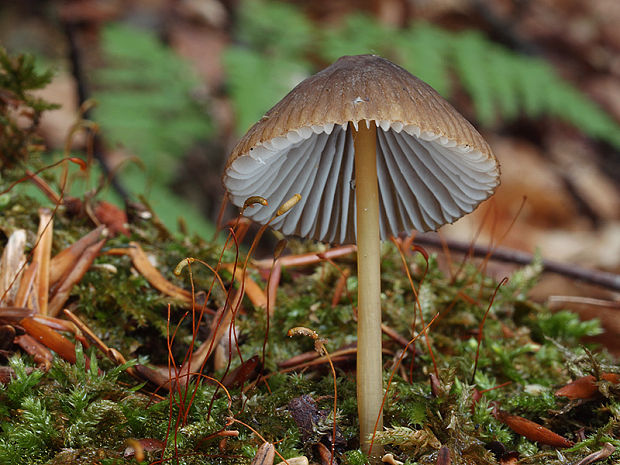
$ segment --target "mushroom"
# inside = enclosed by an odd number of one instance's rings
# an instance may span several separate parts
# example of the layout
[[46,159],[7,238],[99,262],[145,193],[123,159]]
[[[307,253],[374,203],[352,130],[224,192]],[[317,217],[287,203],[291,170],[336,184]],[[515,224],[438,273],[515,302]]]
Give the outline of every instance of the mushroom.
[[358,409],[362,450],[368,453],[372,431],[382,429],[382,388],[380,277],[380,241],[403,232],[435,230],[474,210],[480,202],[490,197],[499,183],[499,166],[489,146],[473,126],[432,88],[402,68],[377,55],[343,56],[330,66],[300,83],[253,126],[233,149],[225,169],[223,183],[233,204],[241,207],[247,197],[259,195],[267,199],[269,206],[247,208],[245,216],[263,225],[272,218],[281,203],[296,193],[302,194],[298,204],[287,214],[274,219],[269,225],[283,233],[330,243],[358,243],[358,342],[357,369]]

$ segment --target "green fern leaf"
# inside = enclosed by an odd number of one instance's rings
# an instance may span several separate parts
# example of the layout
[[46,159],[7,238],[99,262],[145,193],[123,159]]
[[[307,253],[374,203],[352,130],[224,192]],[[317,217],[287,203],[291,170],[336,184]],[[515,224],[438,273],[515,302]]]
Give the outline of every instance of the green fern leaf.
[[297,57],[311,51],[313,39],[316,33],[313,23],[297,7],[285,3],[254,0],[249,0],[244,2],[242,7],[238,9],[239,13],[238,23],[235,28],[236,35],[241,44],[248,45],[253,49],[267,54],[291,57]]
[[[375,53],[397,62],[430,84],[448,98],[453,91],[452,83],[458,82],[471,98],[476,118],[483,127],[512,121],[523,116],[533,119],[552,117],[571,123],[585,133],[620,148],[620,126],[608,115],[575,87],[560,78],[553,68],[542,60],[517,54],[491,41],[479,32],[469,31],[453,33],[425,23],[417,23],[406,29],[400,30],[382,25],[372,17],[358,13],[351,14],[340,23],[319,33],[300,18],[301,12],[294,7],[273,2],[246,1],[238,34],[246,49],[234,48],[226,54],[225,62],[230,78],[230,91],[238,118],[238,129],[244,130],[291,87],[289,82],[297,65],[308,72],[309,44],[318,43],[318,55],[326,62],[332,62],[342,55]],[[276,30],[275,24],[300,24],[301,38],[293,41],[288,32]]]
[[104,29],[102,45],[109,67],[98,72],[95,78],[101,88],[95,95],[98,105],[95,109],[96,117],[105,131],[106,138],[114,143],[121,143],[140,156],[147,166],[149,174],[159,182],[167,182],[174,172],[175,160],[200,139],[207,137],[210,132],[209,120],[203,109],[192,100],[192,94],[198,83],[188,64],[163,45],[150,33],[127,27],[113,24]]
[[478,120],[484,125],[489,125],[495,122],[497,116],[494,95],[489,82],[490,78],[487,69],[487,52],[489,48],[487,43],[478,32],[469,31],[460,35],[459,40],[453,40],[453,46],[452,55],[454,59],[456,73],[458,74],[464,87],[471,95]]
[[359,13],[354,13],[346,18],[339,27],[329,29],[325,30],[320,41],[320,51],[323,58],[330,62],[334,61],[341,56],[348,55],[371,54],[380,54],[390,57],[390,47],[397,35],[396,30],[380,24],[370,16]]
[[452,38],[447,32],[426,23],[420,22],[398,34],[394,43],[394,59],[404,67],[434,88],[447,99],[450,95],[451,91],[449,70],[446,64],[449,58],[448,54],[452,46]]
[[228,78],[229,89],[237,120],[237,128],[240,133],[244,132],[295,85],[309,75],[307,67],[302,61],[293,61],[285,58],[265,56],[258,52],[237,47],[231,47],[224,55],[223,59]]

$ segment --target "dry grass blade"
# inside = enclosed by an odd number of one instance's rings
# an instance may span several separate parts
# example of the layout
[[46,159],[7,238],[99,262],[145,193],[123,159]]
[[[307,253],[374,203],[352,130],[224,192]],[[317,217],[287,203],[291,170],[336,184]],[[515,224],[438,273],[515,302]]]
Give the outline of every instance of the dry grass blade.
[[21,272],[25,262],[25,257],[24,252],[26,240],[26,231],[22,229],[18,229],[11,234],[2,255],[0,262],[0,305],[10,305],[14,303],[18,288],[15,284],[18,280],[18,274]]
[[579,296],[569,296],[553,295],[548,297],[547,303],[551,309],[564,309],[569,303],[575,306],[594,307],[601,307],[612,311],[616,310],[616,311],[620,310],[620,301],[605,300],[601,299]]
[[25,307],[0,307],[0,319],[8,321],[12,321],[17,322],[24,318],[33,316],[37,313],[32,309]]
[[35,246],[32,264],[37,264],[37,271],[35,279],[36,297],[37,309],[42,315],[47,315],[48,301],[50,268],[53,231],[53,216],[51,211],[46,208],[39,208],[39,214],[40,220],[36,248]]
[[295,357],[294,357],[282,363],[286,365],[278,372],[283,373],[291,371],[301,370],[309,367],[329,363],[330,358],[333,363],[336,363],[353,359],[358,350],[354,347],[351,348],[341,349],[335,351],[328,356],[319,356],[318,354],[312,359],[308,360],[309,357],[305,354],[299,354],[307,360],[301,360],[293,365],[290,364],[294,361]]
[[251,463],[251,465],[273,465],[275,457],[275,449],[272,443],[264,442],[259,448],[254,458]]
[[222,268],[232,273],[235,270],[234,278],[241,284],[242,283],[246,294],[252,303],[256,306],[262,308],[266,308],[267,304],[267,297],[265,293],[256,282],[245,273],[243,269],[237,268],[232,264],[223,264]]
[[[352,244],[333,248],[321,253],[312,253],[279,257],[275,260],[271,259],[258,260],[253,262],[253,265],[260,269],[271,269],[271,273],[268,285],[268,298],[270,306],[270,315],[275,307],[277,292],[283,266],[302,266],[314,264],[326,260],[330,260],[356,252],[356,246]],[[334,301],[336,301],[339,293],[346,288],[346,277],[342,283],[342,290],[337,290],[334,294]]]
[[130,242],[130,248],[126,249],[111,249],[106,253],[112,255],[128,255],[132,260],[134,266],[147,280],[154,288],[167,295],[188,303],[192,303],[192,296],[190,292],[175,285],[165,279],[161,274],[150,262],[146,254],[137,242]]
[[[588,376],[580,377],[560,388],[555,393],[556,396],[566,397],[570,399],[589,399],[599,394],[599,391],[596,378],[589,374]],[[620,375],[613,373],[602,373],[600,376],[601,380],[614,384],[620,383]]]
[[80,332],[77,326],[71,322],[57,318],[46,316],[34,314],[32,318],[39,323],[43,324],[55,330],[60,331],[64,331],[79,336]]
[[77,261],[86,249],[107,235],[104,225],[99,227],[85,235],[70,246],[60,252],[52,258],[50,266],[50,286],[56,285],[75,265]]
[[66,277],[59,285],[48,305],[48,315],[53,316],[58,315],[67,300],[74,285],[79,282],[87,271],[105,243],[105,238],[86,248]]
[[313,350],[311,351],[305,352],[294,356],[286,360],[278,362],[277,364],[279,368],[284,369],[297,366],[304,363],[311,361],[315,359],[320,356]]
[[331,307],[334,308],[337,306],[341,299],[343,294],[346,290],[347,280],[350,274],[349,268],[343,270],[336,283],[331,303]]
[[597,461],[605,459],[609,457],[616,449],[611,443],[605,442],[602,449],[587,456],[574,465],[589,465]]
[[15,306],[22,307],[26,306],[32,291],[34,284],[36,276],[36,272],[38,267],[36,263],[34,263],[27,266],[24,271],[22,277],[20,281],[18,290],[15,297]]
[[553,432],[547,428],[525,418],[518,416],[509,414],[500,410],[495,413],[496,418],[505,424],[516,433],[521,435],[530,440],[554,447],[561,448],[565,448],[573,446],[573,442]]
[[255,376],[260,371],[261,365],[259,357],[256,355],[245,361],[232,371],[228,372],[221,382],[225,387],[229,389],[243,385],[247,381]]
[[[348,255],[356,252],[357,249],[355,245],[346,245],[342,246],[336,247],[321,253],[309,253],[297,255],[290,255],[281,257],[276,260],[281,266],[302,266],[316,263],[323,260],[332,259]],[[253,262],[253,265],[262,269],[267,269],[271,267],[273,261],[270,259],[265,259],[263,260],[257,260]]]
[[70,321],[58,318],[35,314],[32,317],[35,321],[49,327],[50,328],[57,331],[61,331],[73,334],[76,340],[80,342],[85,349],[89,348],[90,344],[76,325]]
[[439,465],[451,465],[452,461],[451,458],[450,450],[446,446],[442,446],[438,453],[437,461],[436,464]]
[[35,363],[47,369],[51,366],[51,361],[53,360],[53,356],[50,350],[45,346],[39,342],[33,337],[28,334],[25,334],[15,337],[14,342],[27,353],[33,357]]
[[[167,371],[165,374],[158,370],[153,369],[145,365],[138,364],[133,367],[133,369],[139,378],[140,379],[149,381],[158,387],[167,388],[169,383],[169,377]],[[152,394],[160,399],[164,398],[156,394]]]
[[329,465],[333,463],[333,457],[330,451],[324,444],[319,442],[317,445],[317,447],[321,461],[321,465]]
[[75,345],[69,340],[55,331],[31,318],[25,318],[20,321],[20,325],[34,338],[41,343],[58,354],[63,359],[71,363],[76,363]]

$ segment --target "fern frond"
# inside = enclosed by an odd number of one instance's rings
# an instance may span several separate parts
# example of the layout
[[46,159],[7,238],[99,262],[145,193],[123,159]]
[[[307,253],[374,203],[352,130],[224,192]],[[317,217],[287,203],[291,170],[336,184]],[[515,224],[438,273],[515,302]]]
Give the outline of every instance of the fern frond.
[[151,33],[134,28],[113,24],[104,29],[102,42],[103,54],[109,66],[97,71],[95,79],[99,86],[94,98],[98,103],[94,110],[95,118],[103,128],[107,142],[125,146],[141,159],[140,169],[132,164],[124,166],[120,176],[123,183],[131,189],[132,193],[143,193],[148,191],[151,204],[164,223],[170,227],[176,224],[179,214],[179,205],[183,204],[188,227],[193,232],[209,235],[213,228],[192,205],[172,193],[166,186],[172,180],[177,169],[178,159],[199,141],[207,138],[212,132],[212,126],[204,105],[197,101],[194,95],[199,83],[190,66],[170,49],[163,44]]
[[397,35],[393,44],[393,56],[396,61],[415,75],[429,84],[445,97],[449,97],[451,91],[450,76],[450,71],[446,65],[449,53],[452,47],[452,36],[446,31],[422,22],[418,22],[408,29],[402,31]]
[[376,54],[391,56],[390,49],[398,34],[397,30],[381,24],[368,15],[360,13],[354,13],[344,19],[341,25],[337,27],[326,29],[320,38],[319,42],[321,55],[327,62],[331,62],[343,55]]
[[192,93],[198,84],[198,80],[193,74],[188,64],[160,42],[150,33],[133,28],[113,24],[104,29],[102,44],[105,58],[109,66],[97,72],[96,79],[101,88],[95,95],[98,105],[95,109],[96,118],[104,129],[108,139],[115,143],[121,143],[140,156],[147,166],[149,175],[159,182],[169,181],[173,173],[176,159],[200,139],[207,137],[211,130],[209,120],[203,109],[193,100]]
[[313,23],[297,7],[285,3],[254,0],[247,0],[239,10],[239,17],[235,29],[236,35],[240,43],[268,55],[273,55],[291,57],[297,57],[312,51],[312,43],[317,33]]
[[[302,28],[302,39],[297,44],[284,33],[268,28],[267,24],[298,24],[300,11],[289,5],[283,5],[273,2],[248,0],[240,11],[251,11],[243,14],[240,36],[245,46],[245,55],[234,49],[227,54],[225,59],[227,71],[231,77],[231,96],[238,113],[239,129],[244,130],[276,102],[290,76],[283,63],[270,60],[280,57],[303,68],[310,69],[309,53],[306,45],[313,40],[318,46],[319,57],[329,63],[343,55],[372,53],[382,55],[400,64],[433,86],[447,98],[453,93],[453,82],[458,82],[471,98],[477,120],[483,127],[510,122],[519,117],[531,118],[552,117],[568,122],[590,136],[600,139],[620,148],[620,125],[574,86],[562,79],[549,64],[540,59],[520,55],[495,43],[477,31],[451,32],[419,21],[403,31],[379,24],[373,17],[358,13],[348,16],[338,25],[319,32],[306,24]],[[269,15],[278,20],[272,21]]]
[[308,67],[305,63],[278,56],[267,56],[257,51],[235,47],[230,47],[225,53],[223,58],[228,77],[228,85],[237,120],[237,128],[241,134],[246,130],[263,115],[268,108],[285,95],[295,85],[309,75]]
[[459,40],[453,40],[451,55],[454,61],[455,71],[463,85],[471,96],[478,120],[484,125],[490,124],[495,120],[496,112],[496,95],[493,91],[493,86],[490,85],[491,77],[488,70],[487,63],[489,44],[483,40],[480,34],[473,32],[462,33]]

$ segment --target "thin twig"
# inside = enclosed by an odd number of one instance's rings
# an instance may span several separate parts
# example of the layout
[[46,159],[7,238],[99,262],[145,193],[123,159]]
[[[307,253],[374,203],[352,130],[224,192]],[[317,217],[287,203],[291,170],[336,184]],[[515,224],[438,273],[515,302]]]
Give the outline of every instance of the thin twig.
[[[69,60],[71,64],[71,69],[72,75],[76,83],[78,101],[80,107],[90,98],[90,93],[82,65],[83,64],[82,53],[78,44],[77,31],[77,26],[71,22],[64,22],[64,32],[67,40]],[[105,176],[109,177],[109,181],[113,188],[120,196],[126,205],[129,201],[130,195],[126,188],[122,185],[109,166],[104,153],[104,144],[100,135],[95,132],[93,140],[93,154],[99,163]],[[83,115],[86,120],[91,118],[90,109],[86,109]]]
[[[611,289],[616,291],[620,291],[620,275],[603,271],[584,268],[574,264],[568,264],[550,260],[543,259],[543,267],[544,271],[558,274],[584,282],[597,285]],[[532,262],[534,258],[532,254],[525,252],[502,247],[498,247],[493,250],[490,260],[526,265]],[[489,252],[489,247],[478,245],[472,245],[466,242],[447,239],[446,242],[450,250],[456,251],[478,257],[485,257]],[[441,241],[438,235],[425,233],[416,235],[415,240],[416,243],[441,248]]]

